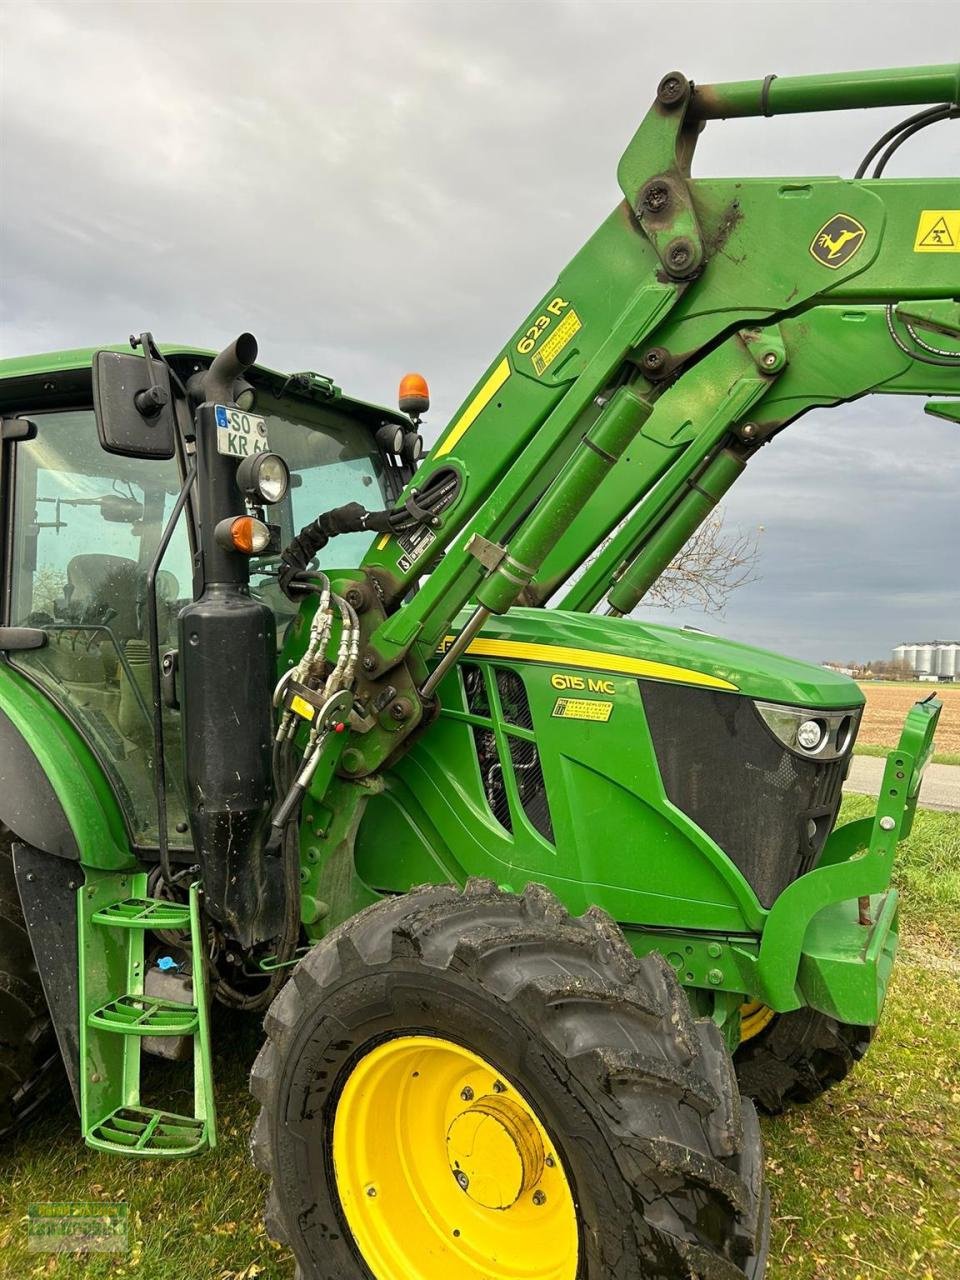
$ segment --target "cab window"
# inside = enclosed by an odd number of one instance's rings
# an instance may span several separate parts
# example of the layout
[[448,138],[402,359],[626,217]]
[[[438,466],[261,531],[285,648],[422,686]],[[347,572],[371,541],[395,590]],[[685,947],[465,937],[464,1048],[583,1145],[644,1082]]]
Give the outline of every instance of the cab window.
[[[90,744],[110,776],[137,842],[151,844],[157,839],[151,679],[146,586],[147,573],[181,486],[175,462],[121,458],[101,450],[92,410],[30,414],[38,426],[37,438],[17,444],[15,470],[10,622],[45,630],[49,639],[44,649],[10,654],[10,660],[61,705]],[[175,647],[178,610],[192,598],[192,561],[184,519],[180,521],[164,559],[157,583],[160,650]],[[169,824],[173,838],[184,816],[179,748],[179,715],[166,711],[167,770],[171,786]]]

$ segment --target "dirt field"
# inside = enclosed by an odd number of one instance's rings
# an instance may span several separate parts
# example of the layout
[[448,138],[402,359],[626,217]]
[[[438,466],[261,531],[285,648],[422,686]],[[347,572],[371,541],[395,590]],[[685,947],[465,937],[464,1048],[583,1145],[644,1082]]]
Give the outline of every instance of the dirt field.
[[944,704],[936,736],[936,749],[938,753],[953,755],[960,754],[960,684],[934,685],[924,683],[908,684],[867,683],[862,685],[867,701],[863,723],[858,738],[858,745],[892,747],[896,745],[906,713],[915,701],[934,691]]

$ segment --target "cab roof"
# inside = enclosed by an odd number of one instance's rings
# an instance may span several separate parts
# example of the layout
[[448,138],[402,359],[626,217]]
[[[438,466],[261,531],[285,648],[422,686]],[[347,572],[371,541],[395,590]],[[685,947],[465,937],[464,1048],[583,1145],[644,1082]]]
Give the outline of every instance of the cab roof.
[[[12,408],[42,399],[56,406],[75,402],[79,395],[88,395],[93,357],[99,349],[131,354],[129,342],[95,348],[84,348],[9,358],[0,360],[0,408]],[[243,376],[254,385],[277,396],[285,395],[312,404],[334,407],[374,429],[386,421],[395,421],[409,428],[410,420],[397,410],[349,397],[329,377],[311,372],[286,374],[256,363]],[[193,361],[198,369],[208,366],[216,354],[213,350],[173,343],[162,343],[159,350],[181,371]]]

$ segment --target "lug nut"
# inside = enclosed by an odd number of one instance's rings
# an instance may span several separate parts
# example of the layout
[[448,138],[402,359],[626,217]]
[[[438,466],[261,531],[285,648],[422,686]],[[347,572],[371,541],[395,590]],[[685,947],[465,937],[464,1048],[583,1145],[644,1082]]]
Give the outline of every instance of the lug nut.
[[467,1086],[461,1092],[460,1097],[465,1102],[469,1102],[473,1101],[475,1096],[474,1091],[471,1087]]
[[469,1177],[462,1171],[455,1171],[455,1179],[462,1190],[467,1191],[469,1187]]
[[533,1193],[532,1199],[535,1206],[542,1207],[547,1201],[547,1196],[542,1190],[538,1190]]

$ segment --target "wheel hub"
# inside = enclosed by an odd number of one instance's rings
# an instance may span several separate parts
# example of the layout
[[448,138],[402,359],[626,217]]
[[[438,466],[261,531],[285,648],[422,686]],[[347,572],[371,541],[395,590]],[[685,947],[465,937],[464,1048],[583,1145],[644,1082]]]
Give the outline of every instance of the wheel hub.
[[532,1192],[543,1175],[545,1164],[544,1145],[531,1114],[508,1095],[493,1093],[473,1103],[454,1119],[447,1134],[448,1159],[455,1179],[463,1191],[478,1204],[488,1209],[505,1210],[514,1206],[524,1193]]

